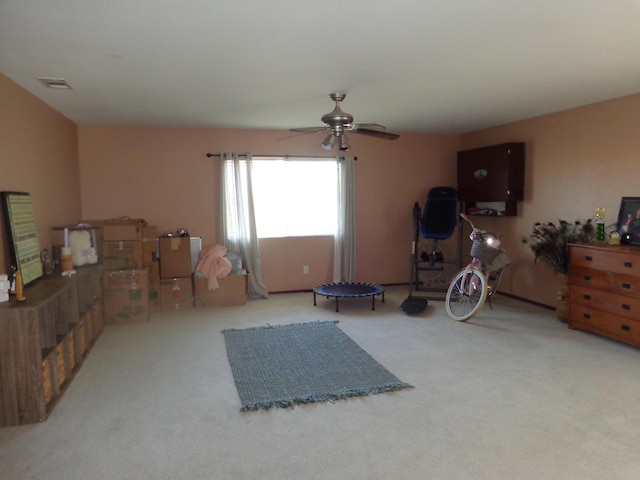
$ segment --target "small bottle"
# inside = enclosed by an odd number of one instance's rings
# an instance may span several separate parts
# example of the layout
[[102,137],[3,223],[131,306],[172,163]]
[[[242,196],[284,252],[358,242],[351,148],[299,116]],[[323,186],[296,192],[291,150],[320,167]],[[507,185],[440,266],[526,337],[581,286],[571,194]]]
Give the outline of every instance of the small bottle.
[[10,295],[15,295],[16,293],[16,270],[17,270],[15,266],[11,266],[11,272],[9,276],[10,282],[10,287],[9,291]]
[[41,253],[41,259],[45,275],[49,275],[52,274],[53,270],[52,263],[49,257],[49,253],[47,249],[44,249]]

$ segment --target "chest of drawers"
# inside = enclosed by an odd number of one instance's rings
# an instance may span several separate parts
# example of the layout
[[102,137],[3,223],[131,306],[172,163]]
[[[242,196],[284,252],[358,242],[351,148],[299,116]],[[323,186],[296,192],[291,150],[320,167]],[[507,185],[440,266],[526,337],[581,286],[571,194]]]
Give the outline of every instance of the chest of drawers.
[[593,333],[640,348],[640,247],[627,245],[613,246],[601,243],[570,245],[569,292],[569,327]]

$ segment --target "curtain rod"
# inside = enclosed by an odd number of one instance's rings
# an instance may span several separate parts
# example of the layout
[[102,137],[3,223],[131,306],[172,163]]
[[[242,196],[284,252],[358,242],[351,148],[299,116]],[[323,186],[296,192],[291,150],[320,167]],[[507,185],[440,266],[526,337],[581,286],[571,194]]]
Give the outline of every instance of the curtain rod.
[[[286,159],[291,157],[298,158],[320,158],[335,159],[337,156],[321,156],[299,155],[267,155],[251,154],[255,157],[278,158],[284,158]],[[207,153],[206,155],[208,158],[213,157],[219,157],[223,154],[217,153]],[[354,161],[358,159],[358,157],[354,157]]]

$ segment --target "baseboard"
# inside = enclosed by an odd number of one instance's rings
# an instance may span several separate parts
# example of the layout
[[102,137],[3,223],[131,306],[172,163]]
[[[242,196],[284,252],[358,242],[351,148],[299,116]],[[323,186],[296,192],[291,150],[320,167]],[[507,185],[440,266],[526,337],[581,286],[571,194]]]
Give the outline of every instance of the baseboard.
[[554,306],[552,306],[538,302],[512,294],[499,291],[497,293],[526,303],[550,310],[554,310],[557,308]]
[[[530,304],[543,308],[550,310],[555,310],[556,307],[545,304],[538,302],[512,294],[499,291],[498,293],[505,296]],[[314,289],[302,289],[300,290],[295,290],[279,291],[269,292],[269,294],[275,294],[298,293],[312,293]],[[407,283],[387,283],[382,285],[386,287],[404,286],[408,287],[410,285]]]

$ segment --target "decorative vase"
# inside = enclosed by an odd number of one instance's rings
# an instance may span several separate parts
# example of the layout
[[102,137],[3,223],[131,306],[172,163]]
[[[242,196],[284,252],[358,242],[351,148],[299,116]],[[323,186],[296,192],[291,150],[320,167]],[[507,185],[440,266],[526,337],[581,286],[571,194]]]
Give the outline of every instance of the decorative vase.
[[558,301],[555,312],[558,319],[563,322],[568,322],[569,310],[569,304],[568,300],[569,296],[568,278],[568,274],[558,274],[561,282],[560,286],[557,291],[557,299]]

